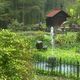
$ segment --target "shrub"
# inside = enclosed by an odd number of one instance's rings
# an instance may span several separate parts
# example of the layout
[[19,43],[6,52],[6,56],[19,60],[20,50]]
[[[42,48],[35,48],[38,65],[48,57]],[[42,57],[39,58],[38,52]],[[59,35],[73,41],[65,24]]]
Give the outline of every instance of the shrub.
[[37,41],[38,40],[43,41],[43,45],[51,46],[51,45],[50,41],[51,43],[51,39],[48,33],[46,32],[41,31],[37,31],[35,34],[35,40]]
[[30,42],[32,43],[30,44],[34,47],[36,47],[36,42],[38,41],[42,41],[44,46],[51,46],[50,40],[51,41],[50,37],[47,32],[39,31],[37,31],[33,32],[35,31],[31,31],[29,32],[24,32],[20,33],[21,36],[24,35],[28,37]]
[[30,41],[32,46],[35,47],[36,45],[37,40],[38,41],[42,41],[43,42],[43,46],[46,46],[51,47],[51,38],[49,33],[41,31],[30,31],[26,32],[19,32],[18,31],[19,35],[23,36],[23,35],[27,36],[28,39],[29,37],[29,41]]
[[36,38],[35,36],[36,41],[37,40],[39,40],[43,41],[44,39],[44,35],[45,33],[41,31],[39,31],[35,33]]
[[13,20],[11,23],[11,24],[8,25],[8,29],[11,29],[13,31],[20,31],[24,30],[24,26],[23,23],[19,23],[17,20]]
[[59,35],[55,38],[56,44],[60,45],[58,46],[68,47],[72,47],[76,42],[76,33],[69,33],[66,35]]
[[32,60],[31,62],[32,58],[31,59],[32,55],[30,48],[29,40],[22,38],[18,35],[13,32],[11,32],[7,30],[2,30],[0,33],[0,80],[32,80],[33,75],[32,72],[33,74],[32,65]]
[[46,60],[46,59],[40,52],[36,50],[34,55],[33,56],[35,62],[40,62],[44,60],[45,62]]

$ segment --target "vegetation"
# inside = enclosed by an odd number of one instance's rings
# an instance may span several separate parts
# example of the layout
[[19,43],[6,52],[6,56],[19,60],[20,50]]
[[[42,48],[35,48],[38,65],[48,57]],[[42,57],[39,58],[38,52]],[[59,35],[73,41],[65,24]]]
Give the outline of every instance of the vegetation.
[[[46,32],[46,25],[45,21],[46,15],[48,12],[54,8],[59,8],[66,11],[71,17],[68,20],[67,18],[68,24],[65,26],[69,27],[73,24],[77,24],[80,28],[80,0],[0,0],[0,80],[31,80],[35,77],[33,73],[34,73],[33,65],[34,61],[33,59],[34,57],[35,61],[40,61],[47,58],[51,57],[55,57],[58,59],[62,58],[63,60],[74,61],[80,61],[80,32],[69,32],[66,34],[58,34],[54,37],[55,41],[55,46],[52,50],[50,33]],[[37,50],[35,45],[38,40],[43,42],[43,46],[47,46],[46,50],[42,49],[43,50]],[[50,75],[49,78],[46,76],[37,76],[37,74],[35,79],[44,80],[44,79],[49,80],[58,80],[58,78],[52,78]],[[6,29],[8,30],[3,30]],[[62,78],[61,80],[63,80]],[[43,74],[43,71],[42,72]],[[46,75],[46,72],[45,73]]]
[[51,46],[51,42],[50,44],[51,39],[49,35],[49,34],[45,36],[45,32],[43,36],[43,33],[41,37],[39,35],[39,39],[36,35],[36,38],[34,40],[35,43],[37,39],[38,39],[43,41],[44,45],[47,45],[48,47],[48,48],[45,52],[45,50],[38,51],[37,49],[35,56],[36,54],[36,59],[42,60],[41,59],[45,58],[45,59],[51,56],[53,56],[57,58],[58,59],[62,58],[62,59],[71,61],[72,59],[74,62],[78,60],[80,61],[80,53],[79,55],[80,51],[79,48],[80,50],[80,44],[79,46],[80,43],[78,39],[80,38],[78,38],[79,36],[77,38],[77,34],[80,34],[75,32],[73,33],[69,33],[71,32],[67,33],[67,35],[65,34],[58,34],[55,39],[55,48],[54,49],[50,49],[53,48]]
[[[49,80],[67,80],[67,78],[59,77],[46,76],[37,76],[35,77],[39,80],[46,80],[44,79]],[[75,80],[73,79],[69,79],[68,77],[68,80]]]
[[25,39],[24,37],[20,37],[20,36],[13,32],[11,32],[7,30],[2,30],[0,33],[0,46],[1,44],[0,49],[0,79],[2,80],[6,79],[7,80],[25,80],[23,79],[28,80],[32,80],[33,75],[32,62],[32,52],[30,52],[30,47],[29,40]]
[[[66,1],[67,0],[62,0],[58,1],[54,0],[36,0],[38,1],[34,0],[26,0],[28,1],[24,0],[0,0],[0,27],[3,28],[8,28],[6,27],[10,24],[14,25],[13,24],[15,20],[20,24],[21,24],[21,28],[18,24],[17,28],[19,28],[19,30],[27,30],[28,25],[27,27],[27,25],[38,24],[41,22],[44,23],[45,21],[45,16],[48,12],[54,8],[61,8],[66,11],[72,16],[71,19],[71,23],[75,21],[75,23],[79,24],[80,22],[79,18],[80,14],[79,9],[80,5],[79,7],[80,3],[79,5],[79,0],[73,0],[75,1],[70,0]],[[73,5],[70,5],[71,2]],[[15,27],[14,29],[16,30]],[[68,3],[68,7],[67,5]]]

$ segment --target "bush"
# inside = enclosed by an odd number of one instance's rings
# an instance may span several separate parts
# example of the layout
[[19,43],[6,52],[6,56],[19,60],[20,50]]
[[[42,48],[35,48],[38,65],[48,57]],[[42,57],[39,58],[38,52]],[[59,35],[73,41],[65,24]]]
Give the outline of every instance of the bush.
[[76,33],[69,33],[66,35],[58,35],[55,40],[56,44],[60,45],[58,46],[68,47],[72,47],[76,42]]
[[32,55],[30,48],[29,40],[22,38],[18,35],[14,33],[7,30],[2,30],[0,33],[0,80],[32,80],[33,75],[32,72],[33,74],[32,65],[32,60],[31,62],[32,58],[31,59]]
[[11,29],[13,31],[20,31],[24,30],[24,26],[23,23],[20,23],[16,20],[12,20],[11,24],[8,25],[8,29]]
[[36,47],[36,42],[38,41],[42,41],[44,46],[49,46],[47,47],[51,46],[50,40],[51,41],[49,34],[46,32],[41,31],[37,31],[33,32],[35,31],[31,31],[29,32],[23,32],[21,33],[20,31],[20,35],[23,36],[23,35],[28,36],[26,37],[30,39],[29,40],[31,43],[32,47]]
[[44,39],[44,37],[45,33],[41,31],[39,31],[35,33],[36,38],[35,36],[36,41],[37,40],[39,40],[43,41]]
[[42,55],[39,51],[36,50],[34,55],[33,56],[35,62],[40,62],[44,60],[45,61],[46,61],[46,57]]
[[37,31],[35,34],[35,40],[37,41],[38,40],[43,41],[43,45],[45,45],[49,47],[50,45],[51,47],[51,40],[50,35],[46,32],[41,31]]

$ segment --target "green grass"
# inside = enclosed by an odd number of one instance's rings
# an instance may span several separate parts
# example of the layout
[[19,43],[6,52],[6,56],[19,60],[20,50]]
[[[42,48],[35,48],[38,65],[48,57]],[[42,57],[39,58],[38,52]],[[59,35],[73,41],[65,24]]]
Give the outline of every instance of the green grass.
[[[47,45],[48,46],[48,50],[44,51],[38,51],[37,49],[36,53],[38,53],[40,55],[44,56],[46,58],[47,57],[51,57],[49,56],[53,57],[51,56],[58,58],[58,59],[61,58],[65,60],[69,60],[70,62],[70,60],[75,61],[79,60],[80,62],[80,53],[79,55],[80,50],[79,52],[75,51],[78,49],[79,51],[80,47],[79,45],[80,45],[80,43],[78,44],[77,42],[76,44],[76,40],[77,32],[68,32],[67,35],[63,34],[57,34],[56,38],[54,38],[58,40],[57,41],[61,43],[61,45],[57,45],[57,47],[53,49],[53,52],[51,48],[51,42],[50,44],[51,40],[50,33],[46,32],[38,31],[28,31],[26,32],[18,32],[18,34],[28,36],[25,38],[29,38],[28,37],[31,39],[32,48],[35,48],[35,44],[38,38],[39,40],[40,36],[43,40],[44,45]],[[42,37],[43,36],[45,37]]]
[[36,78],[36,80],[75,80],[73,79],[72,79],[60,77],[49,76],[45,76],[37,75]]
[[72,61],[70,60],[74,61],[78,61],[76,60],[80,61],[80,54],[76,52],[75,53],[75,48],[67,50],[68,49],[64,49],[57,48],[53,49],[53,52],[52,49],[48,49],[47,51],[38,51],[38,54],[40,54],[46,58],[47,57],[53,57],[51,56],[58,58],[58,59],[63,58],[61,59]]
[[37,77],[36,75],[36,80],[57,80],[53,77],[47,76],[42,76],[38,75]]

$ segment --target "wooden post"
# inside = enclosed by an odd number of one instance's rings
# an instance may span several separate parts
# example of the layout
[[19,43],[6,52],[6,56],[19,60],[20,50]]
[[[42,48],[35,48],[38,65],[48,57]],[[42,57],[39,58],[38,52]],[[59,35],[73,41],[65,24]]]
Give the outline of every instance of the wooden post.
[[79,77],[79,62],[77,60],[77,80]]
[[67,78],[69,73],[68,70],[68,58],[67,60]]
[[64,76],[65,74],[65,67],[66,63],[65,65],[65,59],[63,63],[64,67]]
[[61,74],[62,69],[61,71],[62,62],[61,57],[59,62],[60,64],[59,63],[60,67],[59,72]]

